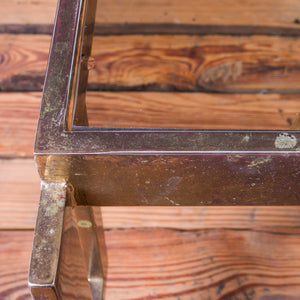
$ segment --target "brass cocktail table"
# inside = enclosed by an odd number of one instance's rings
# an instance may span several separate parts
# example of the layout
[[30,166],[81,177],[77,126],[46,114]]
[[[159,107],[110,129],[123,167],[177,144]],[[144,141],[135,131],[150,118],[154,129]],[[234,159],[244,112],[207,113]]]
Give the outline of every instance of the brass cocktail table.
[[[35,158],[41,180],[41,194],[32,252],[29,280],[32,294],[35,299],[68,299],[68,288],[77,285],[80,291],[79,299],[101,299],[106,269],[105,246],[101,230],[101,224],[95,224],[91,206],[184,205],[299,205],[300,190],[299,186],[300,172],[300,131],[295,129],[286,131],[272,130],[231,130],[99,128],[89,127],[85,104],[85,93],[87,84],[88,68],[94,25],[96,0],[61,0],[57,14],[45,83],[35,145]],[[250,186],[254,176],[259,184]],[[168,187],[168,197],[163,193]]]

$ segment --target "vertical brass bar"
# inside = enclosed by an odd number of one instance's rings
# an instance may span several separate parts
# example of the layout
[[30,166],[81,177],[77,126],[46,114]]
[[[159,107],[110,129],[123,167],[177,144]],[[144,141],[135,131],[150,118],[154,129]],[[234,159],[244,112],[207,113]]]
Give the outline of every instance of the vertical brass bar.
[[29,274],[29,284],[33,298],[36,299],[59,299],[57,288],[58,268],[62,235],[64,212],[67,195],[67,186],[65,182],[48,182],[42,181],[41,186],[41,194],[35,230],[32,254],[31,258]]
[[78,86],[78,91],[77,95],[75,99],[75,110],[73,122],[73,125],[80,126],[88,126],[88,119],[86,107],[86,93],[88,82],[88,78],[89,70],[91,67],[90,57],[91,53],[92,45],[94,30],[96,10],[97,4],[97,0],[89,0],[87,3],[87,7],[85,17],[85,19],[81,41],[82,39],[80,72],[78,72],[79,79]]
[[76,30],[75,45],[74,43],[72,62],[73,66],[76,66],[72,70],[70,74],[70,82],[69,80],[70,87],[68,95],[68,100],[66,109],[64,129],[70,131],[72,128],[75,112],[77,95],[79,76],[80,76],[78,70],[80,69],[81,61],[81,54],[82,36],[84,27],[84,23],[85,15],[87,7],[87,0],[79,0],[78,13],[78,22]]
[[[34,237],[33,247],[29,275],[29,285],[34,299],[73,299],[80,296],[80,299],[89,299],[98,300],[102,299],[104,284],[103,262],[105,257],[105,250],[103,250],[100,258],[100,248],[97,235],[97,229],[93,214],[92,207],[84,206],[80,206],[66,207],[70,196],[69,188],[65,182],[48,182],[42,181],[41,188],[41,195]],[[102,234],[102,227],[99,229]],[[100,243],[103,247],[104,243]]]

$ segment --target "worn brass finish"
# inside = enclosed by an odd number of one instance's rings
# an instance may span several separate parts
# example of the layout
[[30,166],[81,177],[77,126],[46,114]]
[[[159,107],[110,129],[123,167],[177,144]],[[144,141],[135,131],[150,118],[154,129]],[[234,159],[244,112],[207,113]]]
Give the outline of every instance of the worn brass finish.
[[[79,299],[101,299],[103,288],[105,255],[104,242],[99,244],[96,225],[94,220],[92,208],[88,206],[79,206],[75,203],[72,187],[67,186],[66,182],[48,182],[42,181],[41,190],[41,197],[35,232],[29,275],[29,283],[33,297],[36,299],[73,299],[74,295],[81,295]],[[81,282],[87,279],[88,284],[85,289],[78,291],[71,296],[69,291],[84,286]],[[69,270],[70,261],[77,261],[77,266],[71,275]],[[100,260],[100,246],[104,254]],[[61,277],[66,277],[70,280],[60,280]],[[71,206],[66,208],[66,204]]]
[[[103,290],[106,266],[103,232],[96,227],[90,206],[118,205],[299,205],[300,153],[300,133],[298,124],[291,131],[203,130],[95,128],[88,127],[85,103],[85,94],[88,73],[87,64],[90,53],[94,25],[96,0],[60,0],[56,19],[35,143],[35,159],[42,182],[40,203],[33,246],[29,278],[32,294],[35,299],[72,299],[68,291],[72,290],[78,294],[79,299],[101,299]],[[80,285],[75,282],[80,279]]]
[[47,287],[46,291],[47,295],[51,295],[53,296],[46,296],[51,299],[56,299],[54,295],[58,294],[56,282],[57,282],[58,272],[58,267],[60,249],[63,230],[64,210],[67,197],[67,188],[66,183],[62,182],[58,183],[52,183],[42,182],[41,187],[41,196],[35,232],[31,262],[31,267],[29,273],[29,282],[33,296],[39,300],[42,293],[39,287],[43,286]]

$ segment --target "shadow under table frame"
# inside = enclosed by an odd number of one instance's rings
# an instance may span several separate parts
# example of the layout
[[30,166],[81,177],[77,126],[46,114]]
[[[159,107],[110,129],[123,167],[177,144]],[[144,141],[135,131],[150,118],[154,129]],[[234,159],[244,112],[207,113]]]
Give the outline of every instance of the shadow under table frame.
[[[300,205],[299,181],[300,177],[300,130],[283,131],[273,130],[200,130],[100,128],[88,127],[85,103],[85,91],[87,83],[87,61],[90,54],[94,25],[96,0],[60,0],[55,23],[35,143],[35,158],[41,180],[41,195],[34,238],[29,276],[29,283],[33,297],[37,299],[67,299],[69,288],[80,288],[80,299],[101,299],[106,269],[105,246],[101,229],[97,229],[93,215],[92,206],[163,206],[183,205],[187,206],[210,205]],[[64,276],[70,277],[68,282]]]

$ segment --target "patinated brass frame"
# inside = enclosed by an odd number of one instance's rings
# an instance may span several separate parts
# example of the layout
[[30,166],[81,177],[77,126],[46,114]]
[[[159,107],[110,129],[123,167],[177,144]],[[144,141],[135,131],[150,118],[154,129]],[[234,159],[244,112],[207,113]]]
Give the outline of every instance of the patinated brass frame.
[[63,264],[61,257],[67,256],[63,242],[68,226],[66,219],[66,213],[73,220],[86,269],[90,289],[84,294],[86,298],[100,299],[103,286],[103,275],[102,268],[105,264],[105,250],[99,251],[104,242],[99,242],[91,206],[145,205],[299,205],[300,197],[299,181],[300,177],[299,149],[300,131],[224,130],[131,129],[113,128],[96,128],[88,127],[84,100],[87,74],[86,64],[90,52],[94,23],[95,0],[65,0],[59,2],[45,82],[35,145],[35,158],[41,180],[41,195],[29,275],[29,282],[33,296],[37,299],[52,299],[67,298],[63,284],[59,280]]

